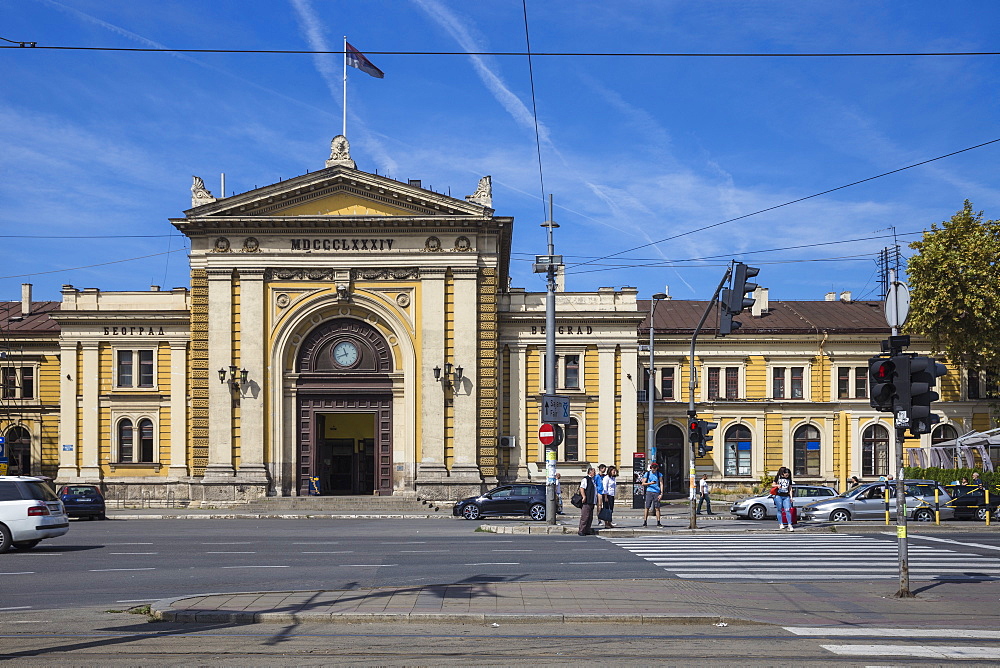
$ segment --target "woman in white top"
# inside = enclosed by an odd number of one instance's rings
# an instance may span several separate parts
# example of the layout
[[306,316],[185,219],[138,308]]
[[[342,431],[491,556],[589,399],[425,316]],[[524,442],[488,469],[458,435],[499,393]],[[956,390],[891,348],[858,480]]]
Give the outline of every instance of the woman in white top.
[[[607,474],[603,478],[603,488],[604,492],[603,499],[603,508],[608,510],[609,514],[613,512],[616,493],[616,479],[618,475],[618,469],[613,465],[608,468]],[[609,517],[605,522],[605,528],[611,528],[615,526]]]

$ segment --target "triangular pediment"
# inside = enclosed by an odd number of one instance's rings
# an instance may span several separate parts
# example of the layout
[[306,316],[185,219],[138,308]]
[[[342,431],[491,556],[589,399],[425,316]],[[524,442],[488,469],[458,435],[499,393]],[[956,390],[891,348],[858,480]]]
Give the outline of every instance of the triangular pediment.
[[335,166],[291,179],[195,207],[185,212],[187,218],[244,217],[262,216],[267,217],[333,216],[346,217],[393,216],[469,216],[477,218],[489,217],[494,213],[492,209],[423,188],[413,182],[406,183],[342,166]]

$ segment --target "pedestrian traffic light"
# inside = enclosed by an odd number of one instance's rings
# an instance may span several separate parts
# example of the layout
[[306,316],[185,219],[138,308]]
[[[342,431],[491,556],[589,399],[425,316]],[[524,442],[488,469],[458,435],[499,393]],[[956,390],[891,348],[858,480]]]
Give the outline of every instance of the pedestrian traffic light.
[[896,371],[894,362],[890,359],[881,357],[871,357],[869,361],[869,394],[871,407],[881,412],[892,412],[894,399],[896,392]]
[[729,309],[732,315],[737,315],[745,309],[750,307],[755,303],[755,299],[746,295],[747,292],[752,293],[759,285],[746,280],[759,274],[759,268],[750,267],[743,263],[736,263],[734,271],[734,276],[732,289],[727,296]]
[[908,392],[910,405],[908,413],[910,430],[912,435],[917,436],[930,432],[934,424],[938,423],[940,418],[931,412],[931,404],[940,398],[938,393],[932,389],[936,386],[937,378],[947,374],[947,368],[929,357],[923,356],[913,356],[909,362],[909,383]]

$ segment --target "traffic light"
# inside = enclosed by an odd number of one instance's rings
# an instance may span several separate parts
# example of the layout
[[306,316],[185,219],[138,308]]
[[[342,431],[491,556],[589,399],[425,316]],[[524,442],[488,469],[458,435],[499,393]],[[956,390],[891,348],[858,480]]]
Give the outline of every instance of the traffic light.
[[717,427],[718,423],[708,421],[700,419],[693,419],[689,421],[689,429],[691,436],[691,442],[697,445],[697,457],[704,457],[713,450],[713,446],[708,444],[712,439],[711,431]]
[[727,301],[730,313],[736,315],[745,309],[751,307],[755,302],[754,298],[746,296],[746,293],[752,293],[758,286],[758,284],[747,282],[747,279],[754,277],[760,272],[759,268],[750,267],[742,263],[736,263],[734,273],[733,286],[731,291],[725,296],[729,297]]
[[731,292],[728,288],[724,288],[721,292],[721,298],[722,307],[720,311],[719,336],[724,336],[730,334],[742,326],[741,322],[733,320],[733,313],[729,311],[730,293]]
[[896,368],[892,359],[872,356],[869,360],[869,394],[871,407],[881,412],[892,412],[894,398],[896,394]]
[[930,432],[934,424],[938,423],[940,418],[931,412],[931,403],[939,399],[939,394],[932,389],[936,384],[936,380],[947,373],[947,368],[929,357],[923,356],[913,356],[909,362],[909,381],[908,392],[910,404],[908,414],[911,434],[915,436]]

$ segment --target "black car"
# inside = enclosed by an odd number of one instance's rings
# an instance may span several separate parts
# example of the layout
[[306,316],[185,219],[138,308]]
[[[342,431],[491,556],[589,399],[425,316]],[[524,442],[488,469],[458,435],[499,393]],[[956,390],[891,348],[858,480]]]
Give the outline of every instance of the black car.
[[475,520],[483,516],[518,515],[529,515],[533,520],[544,521],[546,516],[546,484],[511,484],[497,487],[479,496],[467,498],[457,502],[453,509],[453,515],[463,517],[469,520]]
[[[984,487],[972,485],[946,485],[945,488],[952,497],[950,504],[954,507],[955,519],[974,519],[985,522],[987,510]],[[998,507],[1000,503],[1000,494],[991,489],[989,503],[989,508],[992,513],[991,519],[1000,520],[1000,511]]]
[[86,517],[92,519],[96,518],[100,520],[106,520],[106,506],[104,497],[99,487],[87,484],[73,484],[60,487],[58,494],[64,505],[68,516],[79,518]]

